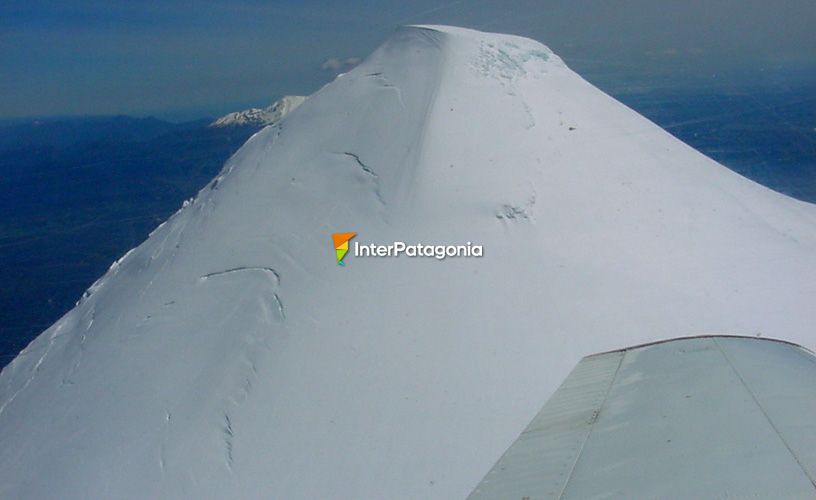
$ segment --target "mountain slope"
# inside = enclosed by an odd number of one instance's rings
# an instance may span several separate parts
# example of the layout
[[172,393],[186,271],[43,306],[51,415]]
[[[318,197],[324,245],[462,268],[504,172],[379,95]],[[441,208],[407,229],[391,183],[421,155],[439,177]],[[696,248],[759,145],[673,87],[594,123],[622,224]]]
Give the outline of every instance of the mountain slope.
[[[74,307],[78,298],[109,266],[111,261],[144,240],[149,232],[178,209],[182,200],[190,199],[218,173],[227,159],[259,128],[251,126],[210,128],[207,121],[177,125],[175,130],[149,138],[155,131],[150,122],[144,128],[142,119],[116,119],[120,126],[98,119],[49,122],[50,131],[72,129],[74,145],[60,146],[72,136],[61,137],[54,143],[17,149],[0,153],[0,213],[4,214],[0,231],[0,369],[13,360],[37,335]],[[106,128],[114,131],[105,138],[101,137]]]
[[[583,355],[664,338],[710,331],[779,337],[816,349],[816,209],[752,183],[698,153],[582,80],[543,45],[523,38],[442,27],[402,28],[359,66],[320,90],[281,122],[254,135],[199,196],[110,269],[73,310],[36,339],[0,376],[0,496],[18,498],[173,498],[464,498],[474,487]],[[337,266],[330,233],[353,231],[360,243],[476,243],[484,246],[483,258],[346,258],[346,267]]]
[[217,119],[210,124],[211,127],[221,127],[245,125],[268,126],[280,120],[303,103],[306,97],[300,96],[286,96],[266,108],[252,108],[237,112],[230,113]]

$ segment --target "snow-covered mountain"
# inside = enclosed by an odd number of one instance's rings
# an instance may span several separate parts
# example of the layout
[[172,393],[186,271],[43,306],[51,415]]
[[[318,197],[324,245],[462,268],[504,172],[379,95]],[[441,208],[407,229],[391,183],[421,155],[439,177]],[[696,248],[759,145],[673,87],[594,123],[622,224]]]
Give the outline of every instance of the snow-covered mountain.
[[[465,498],[583,355],[664,338],[714,332],[778,337],[816,349],[816,208],[759,186],[700,154],[580,78],[546,47],[529,39],[445,27],[423,26],[400,29],[358,67],[323,88],[280,122],[254,135],[211,183],[140,245],[115,263],[72,310],[29,345],[0,375],[0,498]],[[363,243],[482,244],[482,258],[345,258],[346,266],[337,266],[331,234],[352,232]]]
[[273,124],[279,121],[288,114],[302,104],[305,99],[305,96],[285,96],[270,106],[265,108],[251,108],[246,110],[230,113],[217,119],[210,124],[210,127],[221,127],[247,125],[251,125],[264,126]]

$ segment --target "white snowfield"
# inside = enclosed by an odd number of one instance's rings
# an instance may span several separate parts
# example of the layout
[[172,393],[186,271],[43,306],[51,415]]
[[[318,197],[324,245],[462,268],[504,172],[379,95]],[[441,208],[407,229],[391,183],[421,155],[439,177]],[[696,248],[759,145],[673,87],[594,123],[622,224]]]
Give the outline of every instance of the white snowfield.
[[266,108],[251,108],[241,111],[230,113],[219,118],[212,122],[209,127],[221,127],[245,125],[272,125],[279,121],[305,101],[305,96],[285,96]]
[[[253,136],[212,183],[102,277],[72,310],[28,346],[0,375],[0,498],[114,498],[455,499],[468,495],[584,355],[671,337],[717,332],[779,338],[816,349],[816,207],[765,189],[705,157],[580,78],[546,47],[529,39],[447,27],[421,26],[400,29],[359,66],[320,90],[283,120]],[[330,233],[353,231],[360,243],[482,244],[483,258],[347,258],[345,268],[337,265]]]

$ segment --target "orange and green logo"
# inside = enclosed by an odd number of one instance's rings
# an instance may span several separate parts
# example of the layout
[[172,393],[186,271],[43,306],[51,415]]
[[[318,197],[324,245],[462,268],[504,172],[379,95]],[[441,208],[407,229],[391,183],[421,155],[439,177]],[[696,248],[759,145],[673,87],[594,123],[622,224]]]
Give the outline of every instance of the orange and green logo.
[[331,234],[336,252],[336,256],[338,265],[344,266],[343,258],[345,257],[349,249],[349,241],[357,235],[356,231],[347,233],[337,233]]

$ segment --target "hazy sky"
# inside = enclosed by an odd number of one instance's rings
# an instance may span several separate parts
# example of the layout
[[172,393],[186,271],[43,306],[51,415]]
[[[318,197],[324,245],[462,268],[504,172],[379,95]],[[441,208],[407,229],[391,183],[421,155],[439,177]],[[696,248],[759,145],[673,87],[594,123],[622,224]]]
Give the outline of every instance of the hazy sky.
[[143,2],[111,0],[4,0],[0,5],[0,118],[74,114],[152,114],[177,118],[216,114],[253,105],[263,105],[284,94],[309,94],[331,78],[347,60],[366,56],[400,24],[423,23],[451,24],[530,36],[550,46],[572,67],[603,88],[623,88],[657,78],[664,83],[738,73],[744,79],[790,78],[794,74],[813,74],[816,70],[816,1],[717,0],[540,1],[528,0],[416,1],[286,1],[224,0]]

